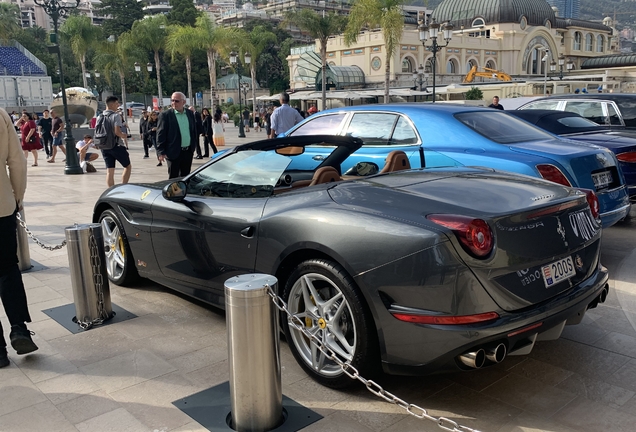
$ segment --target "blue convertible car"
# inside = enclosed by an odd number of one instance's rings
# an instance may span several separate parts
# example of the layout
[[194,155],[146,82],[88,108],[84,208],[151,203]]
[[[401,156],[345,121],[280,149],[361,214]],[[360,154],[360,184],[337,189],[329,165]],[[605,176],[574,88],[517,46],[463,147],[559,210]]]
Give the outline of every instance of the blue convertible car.
[[[364,146],[350,157],[342,168],[345,174],[354,174],[358,162],[372,162],[382,170],[388,154],[396,149],[407,153],[409,167],[436,166],[449,166],[449,161],[438,154],[445,155],[463,165],[487,167],[546,179],[563,185],[594,190],[598,196],[603,226],[608,227],[625,218],[630,208],[629,198],[623,175],[619,169],[615,154],[600,146],[569,142],[499,110],[444,104],[388,104],[355,106],[323,111],[306,119],[284,135],[291,136],[326,134],[347,135],[363,138]],[[289,168],[310,169],[316,166],[329,155],[329,150],[323,146],[310,148]],[[436,156],[430,157],[424,149],[433,151]],[[369,171],[369,164],[364,164],[365,170]]]

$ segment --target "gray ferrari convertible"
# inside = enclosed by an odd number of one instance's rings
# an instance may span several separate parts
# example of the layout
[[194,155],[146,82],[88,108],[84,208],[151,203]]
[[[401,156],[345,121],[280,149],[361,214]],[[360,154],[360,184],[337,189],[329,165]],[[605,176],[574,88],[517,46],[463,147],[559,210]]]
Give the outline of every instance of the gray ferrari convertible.
[[[309,331],[366,375],[382,370],[394,374],[420,374],[449,368],[476,369],[504,361],[506,356],[528,354],[537,341],[558,339],[565,325],[580,323],[586,310],[605,300],[608,292],[608,272],[599,262],[601,232],[598,201],[593,191],[574,189],[544,180],[486,169],[457,166],[450,160],[421,151],[422,168],[412,169],[404,152],[391,152],[381,172],[375,163],[361,161],[343,174],[341,164],[363,144],[359,139],[339,136],[303,136],[256,142],[235,147],[181,179],[150,184],[127,184],[108,189],[96,203],[93,218],[103,226],[109,280],[117,284],[130,285],[139,275],[219,307],[224,307],[224,281],[235,275],[253,272],[273,274],[279,279],[279,294],[288,302],[290,311],[302,319]],[[281,317],[282,326],[293,354],[307,373],[326,386],[341,387],[353,382],[308,339]],[[313,169],[295,170],[293,161],[309,146],[329,146],[328,156],[315,162]],[[445,160],[455,166],[433,167]]]

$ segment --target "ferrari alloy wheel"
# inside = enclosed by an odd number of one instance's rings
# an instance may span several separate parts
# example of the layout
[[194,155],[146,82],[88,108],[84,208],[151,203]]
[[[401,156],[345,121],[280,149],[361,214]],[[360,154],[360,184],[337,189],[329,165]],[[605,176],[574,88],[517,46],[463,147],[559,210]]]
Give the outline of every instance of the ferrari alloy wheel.
[[133,282],[137,275],[136,269],[134,267],[131,253],[123,230],[116,214],[111,210],[105,210],[100,217],[100,222],[102,230],[106,262],[106,267],[109,279],[112,282],[119,285],[124,285]]
[[[352,280],[338,264],[323,260],[311,260],[304,262],[297,267],[287,281],[284,294],[290,313],[299,318],[304,324],[307,331],[318,339],[324,346],[329,348],[344,362],[348,361],[362,373],[369,373],[376,359],[375,355],[376,337],[373,323],[362,296]],[[343,372],[341,367],[335,362],[327,357],[318,347],[317,343],[313,341],[302,332],[289,325],[289,320],[286,316],[283,321],[285,333],[293,354],[305,371],[318,381],[327,386],[335,388],[344,387],[353,383]]]

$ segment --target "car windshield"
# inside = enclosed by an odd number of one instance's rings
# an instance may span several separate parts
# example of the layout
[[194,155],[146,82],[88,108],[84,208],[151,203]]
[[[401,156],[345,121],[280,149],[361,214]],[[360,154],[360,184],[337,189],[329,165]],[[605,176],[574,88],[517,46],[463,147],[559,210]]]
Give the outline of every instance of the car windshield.
[[454,114],[456,118],[470,128],[487,138],[495,142],[502,144],[511,144],[532,141],[553,139],[553,136],[530,124],[516,118],[510,115],[492,110],[493,111],[479,111]]
[[239,198],[259,198],[271,196],[275,186],[291,161],[290,157],[277,154],[273,151],[265,151],[247,150],[228,155],[215,161],[188,179],[187,193],[194,195]]

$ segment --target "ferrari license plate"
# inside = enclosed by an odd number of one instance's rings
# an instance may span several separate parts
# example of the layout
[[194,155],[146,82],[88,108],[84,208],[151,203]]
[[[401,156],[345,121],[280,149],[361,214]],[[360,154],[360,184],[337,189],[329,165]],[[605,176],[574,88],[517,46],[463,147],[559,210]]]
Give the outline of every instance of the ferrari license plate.
[[569,256],[542,267],[542,273],[546,289],[549,288],[557,284],[574,276],[576,273],[572,258]]
[[605,171],[601,172],[592,174],[593,182],[597,190],[604,188],[611,184],[613,181],[613,177],[611,171]]

